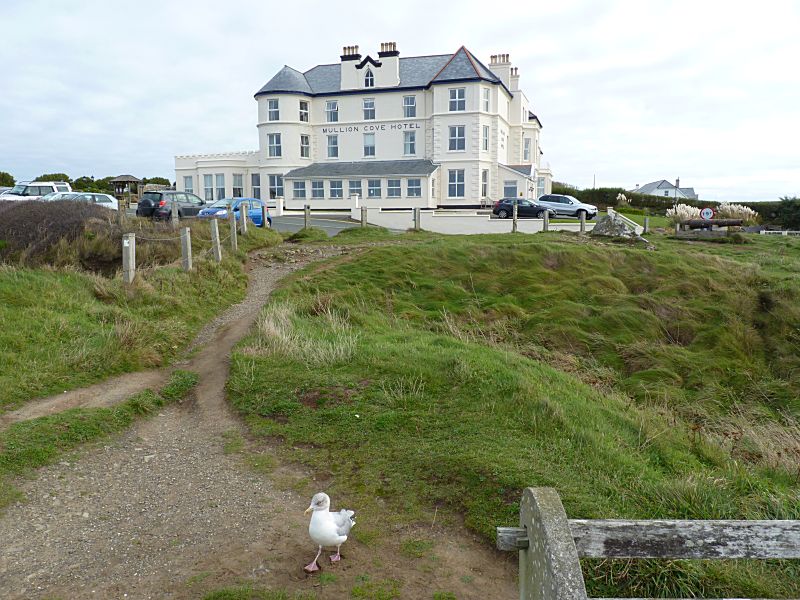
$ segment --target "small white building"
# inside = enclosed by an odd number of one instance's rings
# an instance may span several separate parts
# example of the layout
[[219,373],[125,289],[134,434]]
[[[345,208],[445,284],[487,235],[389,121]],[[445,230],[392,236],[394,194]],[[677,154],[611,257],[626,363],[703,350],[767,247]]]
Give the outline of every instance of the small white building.
[[675,185],[666,180],[661,180],[645,184],[640,186],[638,185],[632,190],[628,190],[632,193],[660,196],[678,200],[682,199],[697,200],[698,196],[693,187],[679,187],[680,181],[678,178]]
[[225,197],[284,198],[289,208],[309,204],[314,209],[344,209],[353,206],[352,195],[358,195],[361,205],[386,208],[439,207],[477,207],[507,196],[534,198],[551,191],[552,172],[542,165],[541,124],[520,86],[518,69],[512,66],[508,54],[492,55],[488,68],[463,46],[454,53],[401,58],[395,43],[383,43],[376,57],[362,57],[357,46],[345,47],[338,63],[318,65],[303,73],[286,65],[257,92],[259,151],[175,156],[177,190],[191,191],[209,201]]

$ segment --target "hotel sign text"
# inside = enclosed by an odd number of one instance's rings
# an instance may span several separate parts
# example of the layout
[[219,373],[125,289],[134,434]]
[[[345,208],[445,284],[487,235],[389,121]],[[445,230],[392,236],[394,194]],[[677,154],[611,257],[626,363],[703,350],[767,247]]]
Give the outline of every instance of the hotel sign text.
[[420,124],[416,123],[400,122],[402,123],[392,123],[372,124],[330,127],[322,127],[322,134],[334,134],[360,132],[372,132],[398,130],[410,130],[421,129]]

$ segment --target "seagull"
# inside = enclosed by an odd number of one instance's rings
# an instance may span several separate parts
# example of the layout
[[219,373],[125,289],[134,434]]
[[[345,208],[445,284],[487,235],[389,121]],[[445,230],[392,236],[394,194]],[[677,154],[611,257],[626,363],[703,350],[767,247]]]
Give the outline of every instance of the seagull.
[[354,511],[344,509],[335,513],[330,511],[330,497],[324,493],[317,493],[312,498],[310,506],[306,509],[305,514],[312,512],[309,528],[309,534],[312,539],[319,546],[318,552],[314,560],[303,568],[308,574],[320,570],[317,561],[324,546],[337,546],[337,553],[330,556],[330,561],[334,563],[340,560],[340,547],[346,540],[351,529],[355,524]]

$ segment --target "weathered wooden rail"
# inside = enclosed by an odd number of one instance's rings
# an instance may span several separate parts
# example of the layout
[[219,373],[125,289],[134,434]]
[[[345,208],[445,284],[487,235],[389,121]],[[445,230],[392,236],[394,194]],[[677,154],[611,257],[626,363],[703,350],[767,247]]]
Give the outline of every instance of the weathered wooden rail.
[[800,558],[800,521],[777,520],[755,521],[645,520],[596,520],[568,519],[557,492],[550,488],[526,488],[520,507],[520,527],[497,527],[497,548],[506,551],[519,551],[520,600],[588,600],[580,565],[579,558],[749,559],[783,559]]

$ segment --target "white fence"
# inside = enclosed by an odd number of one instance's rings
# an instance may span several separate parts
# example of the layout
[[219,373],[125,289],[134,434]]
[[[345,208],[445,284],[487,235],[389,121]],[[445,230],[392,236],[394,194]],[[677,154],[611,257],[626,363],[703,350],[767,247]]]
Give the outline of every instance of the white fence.
[[781,231],[761,230],[759,235],[772,235],[793,236],[800,236],[800,231]]
[[[511,233],[513,225],[513,219],[498,219],[474,210],[420,210],[420,229],[427,231],[445,234],[478,234]],[[396,230],[406,230],[414,227],[414,215],[412,210],[384,210],[380,208],[366,208],[367,220],[369,224]],[[523,233],[538,233],[544,229],[544,219],[519,218],[516,231]],[[580,231],[580,223],[577,219],[574,223],[549,223],[549,231]],[[351,219],[361,221],[361,208],[351,208]],[[586,232],[594,228],[594,223],[586,222]]]

